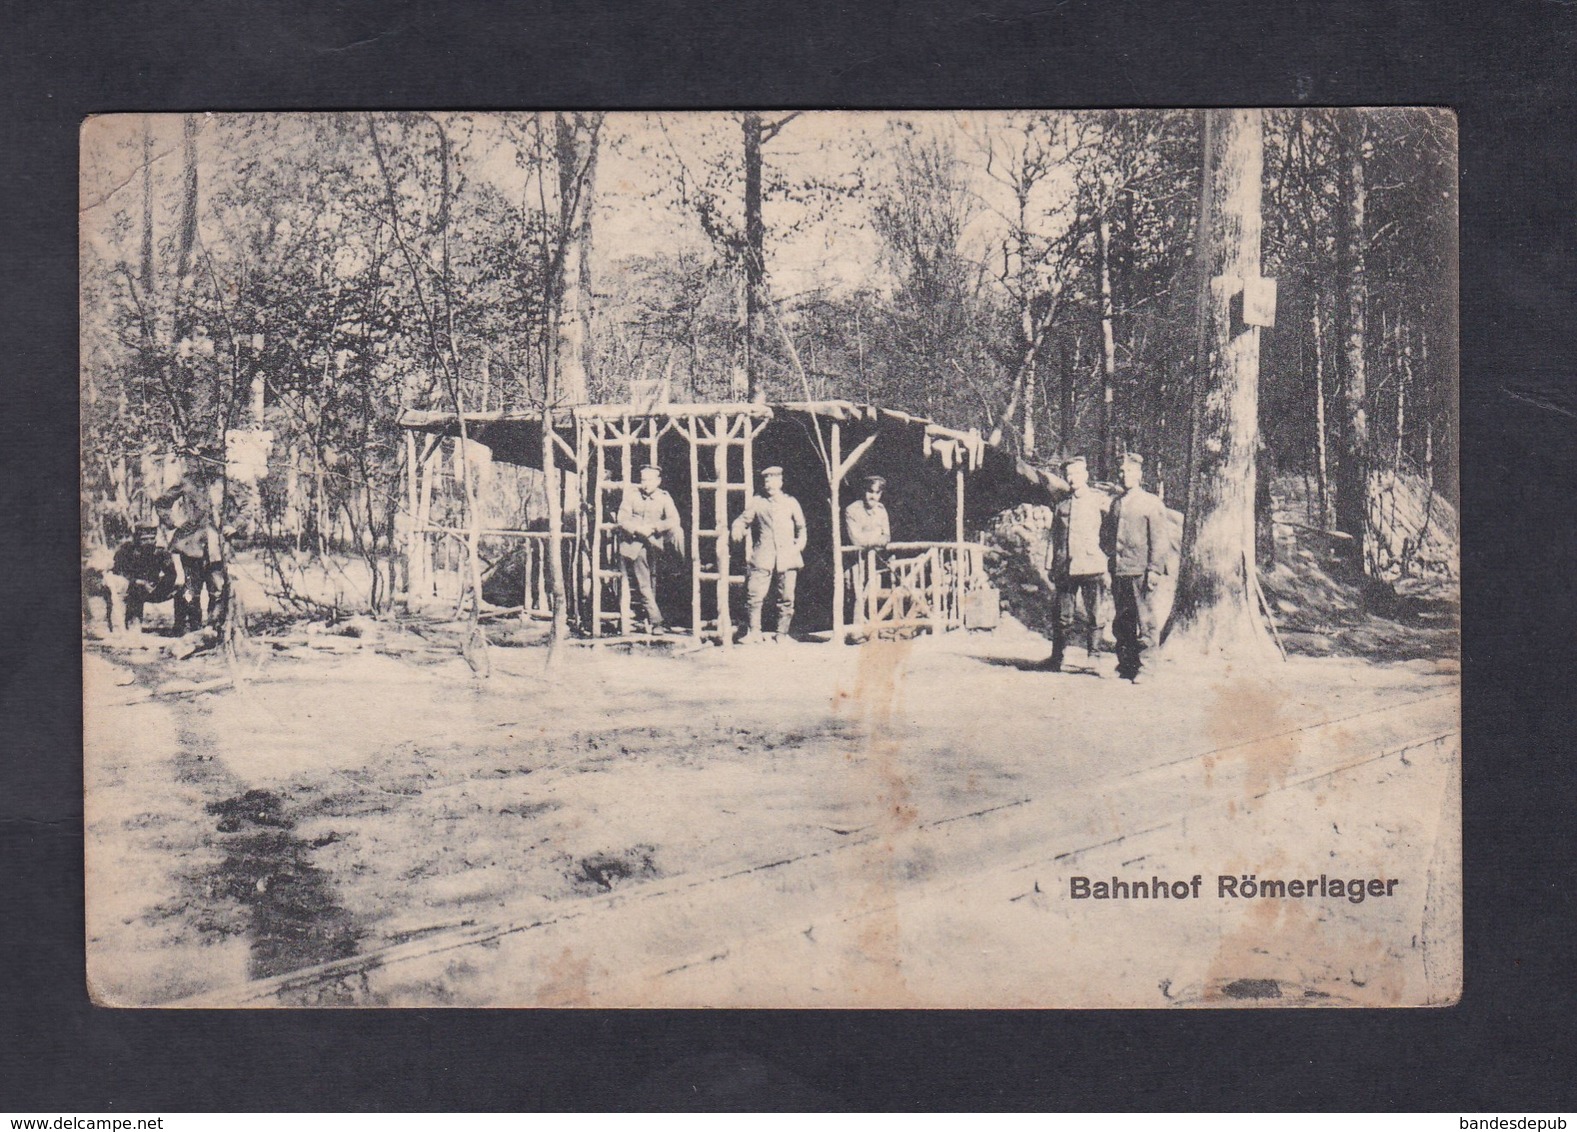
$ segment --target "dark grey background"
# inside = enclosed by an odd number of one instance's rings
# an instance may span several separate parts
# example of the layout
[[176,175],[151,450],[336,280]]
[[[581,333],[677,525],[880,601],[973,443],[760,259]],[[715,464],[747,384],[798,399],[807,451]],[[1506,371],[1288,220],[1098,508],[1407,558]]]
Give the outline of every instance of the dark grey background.
[[[6,590],[0,614],[0,1111],[838,1107],[885,1108],[1539,1110],[1574,1104],[1574,909],[1573,529],[1577,227],[1576,3],[1140,4],[1117,0],[784,4],[439,3],[343,0],[270,4],[11,0],[0,8],[0,265],[0,417]],[[246,109],[636,107],[896,107],[1285,104],[1447,104],[1461,112],[1467,993],[1458,1009],[1425,1011],[1124,1013],[118,1012],[91,1008],[83,990],[76,400],[76,127],[92,112]]]

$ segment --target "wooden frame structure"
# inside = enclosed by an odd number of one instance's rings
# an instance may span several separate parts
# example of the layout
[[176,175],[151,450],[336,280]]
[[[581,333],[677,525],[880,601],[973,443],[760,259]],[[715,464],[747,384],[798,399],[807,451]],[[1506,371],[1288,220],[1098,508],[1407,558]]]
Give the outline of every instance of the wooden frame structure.
[[[560,500],[569,620],[575,631],[592,641],[632,641],[636,626],[629,585],[618,555],[617,512],[623,493],[634,489],[641,465],[658,464],[683,516],[690,635],[730,647],[744,593],[748,548],[731,543],[729,527],[751,499],[758,468],[777,463],[786,469],[786,488],[801,501],[813,539],[800,584],[831,640],[842,641],[894,629],[950,630],[965,625],[966,594],[985,583],[982,546],[967,539],[971,481],[985,487],[973,500],[977,520],[1020,501],[1048,501],[1065,485],[985,443],[977,432],[953,430],[910,414],[842,401],[765,404],[580,405],[555,412],[549,430],[540,415],[504,412],[467,413],[464,434],[506,463],[541,469],[543,436],[552,436],[562,489]],[[406,410],[399,421],[406,434],[406,600],[411,604],[430,591],[435,540],[464,539],[468,530],[431,522],[431,464],[444,441],[462,434],[453,413]],[[933,536],[894,543],[879,553],[844,547],[844,481],[864,462],[911,491],[910,510],[894,530]],[[530,616],[550,615],[546,583],[549,541],[546,530],[478,527],[474,535],[517,540],[525,562],[522,612]]]

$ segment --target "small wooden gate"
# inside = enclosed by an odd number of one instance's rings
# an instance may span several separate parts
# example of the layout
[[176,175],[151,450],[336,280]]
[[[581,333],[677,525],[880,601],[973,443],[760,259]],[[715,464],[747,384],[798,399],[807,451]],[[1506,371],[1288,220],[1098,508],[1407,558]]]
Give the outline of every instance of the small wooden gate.
[[977,587],[989,585],[983,570],[983,548],[976,543],[942,542],[895,542],[882,549],[851,550],[845,553],[853,556],[850,572],[854,593],[851,635],[866,636],[899,629],[928,629],[939,632],[964,627],[966,596]]

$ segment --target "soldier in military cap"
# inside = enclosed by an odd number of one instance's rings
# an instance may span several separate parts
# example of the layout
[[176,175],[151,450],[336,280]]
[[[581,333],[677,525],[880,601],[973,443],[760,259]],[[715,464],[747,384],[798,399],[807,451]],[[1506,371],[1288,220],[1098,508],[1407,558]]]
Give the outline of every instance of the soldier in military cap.
[[1100,651],[1105,632],[1103,589],[1106,579],[1107,557],[1102,547],[1102,528],[1110,503],[1105,495],[1090,488],[1087,461],[1078,455],[1066,461],[1063,472],[1071,491],[1055,508],[1049,549],[1048,575],[1056,588],[1057,606],[1053,632],[1053,653],[1043,666],[1052,671],[1061,671],[1066,645],[1075,627],[1080,603],[1084,608],[1086,654],[1097,675],[1106,675]]
[[864,491],[862,497],[850,503],[843,511],[847,545],[859,551],[845,573],[853,609],[857,612],[863,608],[871,574],[876,568],[876,551],[886,547],[891,540],[890,520],[885,505],[881,502],[886,483],[885,477],[875,474],[864,476]]
[[754,535],[749,561],[746,584],[749,607],[749,629],[743,641],[762,640],[762,614],[767,595],[775,582],[777,589],[777,633],[785,636],[790,630],[794,613],[797,576],[803,565],[803,554],[807,541],[807,530],[803,511],[798,501],[783,491],[783,468],[772,465],[761,472],[763,495],[751,497],[743,513],[730,525],[733,541],[743,541],[748,530]]
[[1156,643],[1157,632],[1153,596],[1161,578],[1167,573],[1168,536],[1165,509],[1159,498],[1142,487],[1143,457],[1131,452],[1124,457],[1120,475],[1124,492],[1113,502],[1106,527],[1106,543],[1110,555],[1115,612],[1113,625],[1118,661],[1118,674],[1137,683],[1144,681],[1144,652]]
[[654,571],[660,556],[678,549],[683,536],[677,508],[670,494],[661,488],[661,471],[656,465],[647,465],[640,469],[638,486],[634,490],[626,489],[622,497],[617,517],[621,538],[619,549],[626,577],[638,595],[651,634],[660,634],[667,628],[657,598]]
[[862,497],[846,506],[844,514],[845,526],[850,546],[862,550],[885,547],[891,540],[890,522],[882,497],[887,482],[881,475],[867,475],[864,479],[864,491]]
[[150,520],[136,523],[133,538],[117,547],[111,567],[103,575],[104,588],[107,592],[110,630],[116,632],[141,630],[145,604],[168,601],[175,597],[177,588],[175,564],[169,551],[157,545],[158,523]]

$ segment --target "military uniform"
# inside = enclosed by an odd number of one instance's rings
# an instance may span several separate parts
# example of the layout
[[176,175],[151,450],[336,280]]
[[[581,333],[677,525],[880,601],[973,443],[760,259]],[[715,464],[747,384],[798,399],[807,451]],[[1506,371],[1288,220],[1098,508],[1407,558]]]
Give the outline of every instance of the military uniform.
[[1110,504],[1106,496],[1087,487],[1076,490],[1059,502],[1054,512],[1050,544],[1049,575],[1057,591],[1056,619],[1053,628],[1053,653],[1046,666],[1054,670],[1061,666],[1067,641],[1075,626],[1079,604],[1084,606],[1086,630],[1086,651],[1093,664],[1099,654],[1106,630],[1103,588],[1106,579],[1107,559],[1102,546],[1102,526]]
[[678,549],[682,533],[677,508],[670,494],[660,487],[648,493],[641,487],[624,491],[616,521],[622,534],[619,549],[627,579],[633,583],[652,632],[664,629],[664,619],[658,601],[654,576],[655,558],[659,553]]
[[203,594],[207,594],[207,622],[216,627],[223,625],[228,603],[228,580],[218,531],[203,518],[192,520],[176,530],[171,539],[170,548],[180,563],[182,576],[175,597],[175,619],[177,636],[202,628],[204,621],[202,607]]
[[848,505],[844,513],[846,531],[850,545],[861,550],[886,546],[891,540],[889,517],[885,506],[879,502],[871,506],[862,498]]
[[777,614],[777,633],[789,633],[794,613],[797,576],[803,565],[803,551],[807,542],[807,530],[803,510],[796,499],[780,491],[777,495],[752,496],[743,513],[732,523],[731,534],[736,541],[744,538],[747,530],[753,532],[754,544],[748,560],[747,581],[750,634],[761,634],[762,613],[767,595],[775,579],[778,589]]
[[1158,579],[1166,574],[1169,542],[1165,509],[1158,496],[1136,485],[1113,501],[1107,524],[1115,612],[1113,624],[1119,675],[1135,680],[1143,668],[1143,653],[1157,642],[1158,627],[1155,623],[1153,596]]
[[124,543],[116,550],[111,567],[104,576],[104,584],[109,596],[109,618],[111,631],[128,630],[142,623],[145,604],[164,602],[174,597],[176,592],[176,573],[170,551],[151,542],[140,542],[135,539]]
[[[863,497],[849,504],[844,511],[844,522],[848,546],[861,552],[854,559],[845,572],[850,600],[858,621],[865,606],[871,573],[875,567],[874,551],[886,547],[891,540],[890,522],[887,510],[881,502],[870,503]],[[879,477],[867,477],[867,492],[874,487],[878,492],[886,483]]]
[[216,627],[222,626],[228,611],[230,588],[219,531],[205,516],[200,505],[187,494],[176,490],[154,504],[163,521],[174,527],[168,544],[178,575],[174,604],[176,635],[183,635],[201,628],[204,622],[202,603],[204,592],[208,595],[208,623]]

